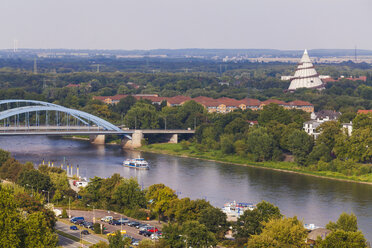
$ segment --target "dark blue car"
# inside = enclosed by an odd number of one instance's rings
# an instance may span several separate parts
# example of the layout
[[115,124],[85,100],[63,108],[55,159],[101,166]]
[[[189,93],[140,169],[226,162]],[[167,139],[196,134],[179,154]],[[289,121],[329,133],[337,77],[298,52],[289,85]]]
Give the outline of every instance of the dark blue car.
[[70,226],[70,230],[78,230],[77,226],[73,225],[74,226]]

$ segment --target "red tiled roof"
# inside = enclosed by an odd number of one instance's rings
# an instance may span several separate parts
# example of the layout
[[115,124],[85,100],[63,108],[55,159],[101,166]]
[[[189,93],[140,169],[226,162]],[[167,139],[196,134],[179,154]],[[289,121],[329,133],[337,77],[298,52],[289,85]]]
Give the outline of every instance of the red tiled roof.
[[309,102],[298,100],[294,100],[296,101],[289,102],[288,105],[293,106],[312,106],[314,105]]
[[329,82],[337,82],[341,80],[342,79],[344,79],[354,81],[364,81],[364,83],[367,79],[367,77],[365,76],[362,76],[358,77],[353,77],[341,78],[343,77],[336,79],[330,78],[322,79],[322,80],[324,83]]
[[168,103],[173,104],[180,104],[186,101],[193,100],[190,97],[181,95],[177,95],[179,96],[169,97],[167,99]]
[[372,110],[358,110],[358,112],[356,113],[361,114],[365,114],[372,113]]
[[286,105],[286,103],[282,101],[275,99],[271,99],[261,102],[261,104],[266,105],[268,105],[272,103],[280,105]]
[[258,106],[262,103],[260,101],[256,99],[245,98],[239,101],[241,104],[245,104],[247,106]]
[[255,121],[247,120],[248,123],[252,125],[257,125],[258,123],[258,121]]

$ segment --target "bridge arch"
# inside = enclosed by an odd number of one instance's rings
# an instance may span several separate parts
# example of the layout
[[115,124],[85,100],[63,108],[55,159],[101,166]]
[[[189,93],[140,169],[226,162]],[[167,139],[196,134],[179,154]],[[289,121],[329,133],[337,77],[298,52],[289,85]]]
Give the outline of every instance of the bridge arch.
[[97,125],[97,126],[102,127],[106,130],[115,131],[121,132],[121,129],[112,124],[111,123],[100,118],[82,111],[67,108],[56,105],[52,105],[50,106],[44,105],[46,106],[28,106],[15,108],[7,110],[0,112],[0,120],[1,120],[14,116],[26,113],[42,111],[56,111],[61,112],[87,120],[92,122]]
[[[0,105],[12,103],[31,103],[44,106],[53,106],[63,108],[69,109],[68,108],[55,104],[42,101],[32,100],[14,99],[9,99],[7,100],[0,100]],[[77,116],[73,115],[72,116],[80,121],[86,125],[88,125],[88,123],[84,120]]]

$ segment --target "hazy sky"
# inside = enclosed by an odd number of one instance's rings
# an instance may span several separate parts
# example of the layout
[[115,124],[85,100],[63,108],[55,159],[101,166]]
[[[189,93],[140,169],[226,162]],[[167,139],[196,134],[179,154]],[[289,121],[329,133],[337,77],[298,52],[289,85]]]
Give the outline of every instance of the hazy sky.
[[372,0],[130,0],[0,0],[0,33],[0,49],[12,48],[14,39],[18,40],[19,48],[57,48],[120,49],[188,48],[271,48],[280,49],[349,48],[372,49]]

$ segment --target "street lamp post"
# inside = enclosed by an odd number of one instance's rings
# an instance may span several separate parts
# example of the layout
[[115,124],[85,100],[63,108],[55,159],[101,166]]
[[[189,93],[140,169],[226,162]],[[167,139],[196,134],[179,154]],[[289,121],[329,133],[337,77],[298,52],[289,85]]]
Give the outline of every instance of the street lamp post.
[[70,202],[70,195],[69,197],[69,219],[71,219],[71,215]]
[[48,205],[49,203],[49,194],[50,192],[46,190],[42,190],[42,192],[47,192],[48,194]]
[[[93,211],[93,223],[95,223],[95,214],[94,209],[95,211],[94,206],[95,205],[92,205]],[[88,207],[92,206],[88,204],[87,204]]]

